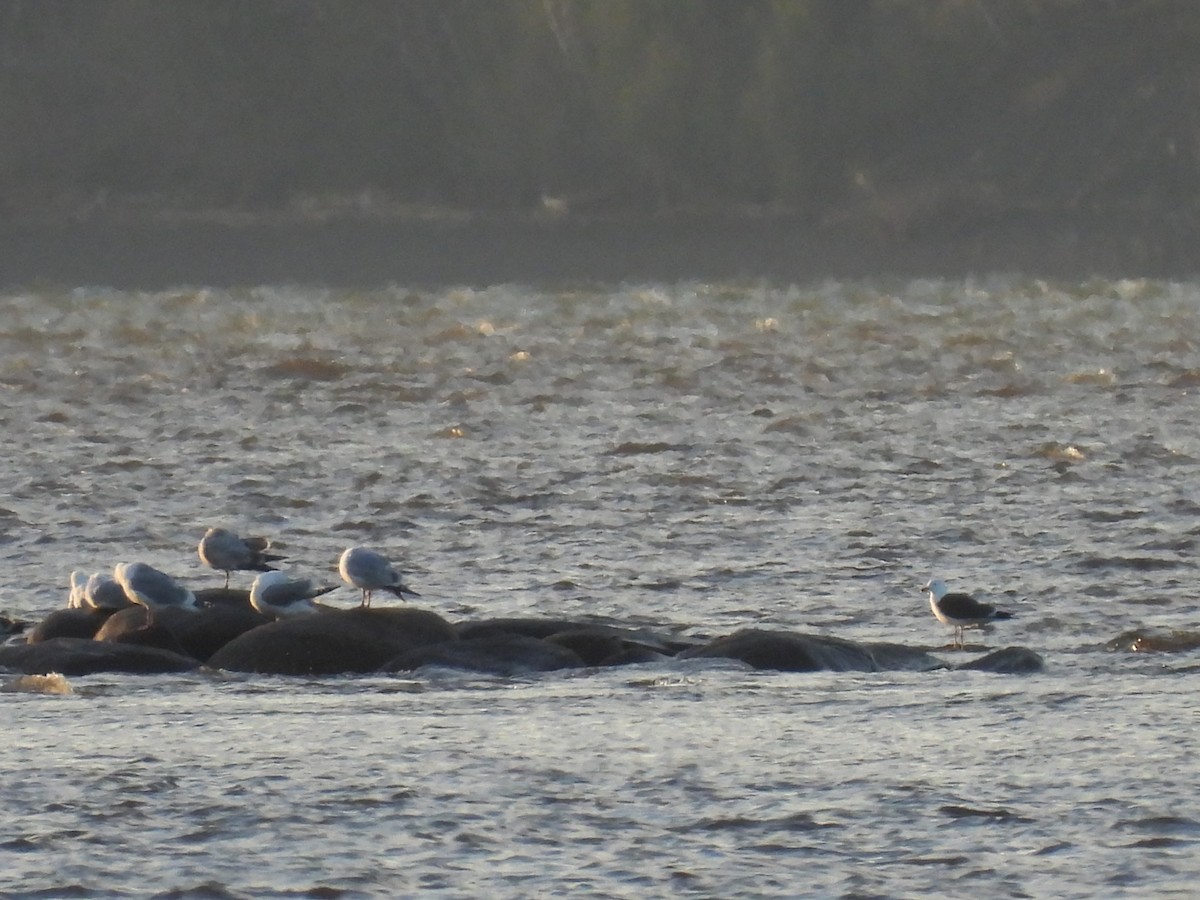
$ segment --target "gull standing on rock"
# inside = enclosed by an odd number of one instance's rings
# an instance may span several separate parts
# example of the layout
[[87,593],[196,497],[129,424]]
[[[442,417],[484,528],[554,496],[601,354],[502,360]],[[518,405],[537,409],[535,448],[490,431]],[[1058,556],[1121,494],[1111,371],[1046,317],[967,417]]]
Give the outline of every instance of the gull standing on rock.
[[992,605],[983,603],[964,593],[951,593],[941,579],[933,579],[923,588],[929,595],[932,612],[939,621],[955,628],[955,647],[963,648],[963,632],[965,628],[978,627],[991,620],[1010,619],[1014,617],[1012,613],[997,609]]
[[129,600],[147,608],[146,628],[153,624],[153,615],[156,610],[171,607],[192,610],[200,609],[199,604],[192,592],[181,585],[170,576],[144,563],[126,563],[115,566],[113,575],[114,579],[123,589]]
[[228,588],[230,573],[236,570],[267,572],[275,569],[267,563],[282,560],[284,556],[267,554],[271,542],[266,538],[259,537],[242,538],[232,531],[222,528],[209,528],[198,545],[198,554],[202,562],[214,569],[224,572],[226,577],[224,587]]
[[403,582],[402,574],[390,564],[388,560],[378,553],[363,547],[352,547],[344,551],[339,562],[339,573],[344,581],[362,590],[361,606],[370,607],[372,591],[379,589],[388,590],[402,600],[405,594],[415,597],[421,596],[417,592],[407,587]]
[[335,590],[335,586],[315,588],[310,578],[292,579],[283,571],[269,571],[256,577],[250,591],[250,602],[253,608],[263,615],[273,619],[282,619],[294,616],[319,612],[321,607],[313,602],[315,598]]

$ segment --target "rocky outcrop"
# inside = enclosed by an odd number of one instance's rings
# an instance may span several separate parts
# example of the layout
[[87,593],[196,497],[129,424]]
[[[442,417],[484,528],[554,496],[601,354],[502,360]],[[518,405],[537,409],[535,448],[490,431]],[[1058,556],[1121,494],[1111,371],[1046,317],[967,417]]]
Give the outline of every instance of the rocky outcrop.
[[1013,646],[994,651],[969,662],[955,666],[955,670],[968,670],[990,672],[998,674],[1033,674],[1045,671],[1045,663],[1041,656],[1028,648]]
[[[271,622],[245,604],[245,592],[222,590],[202,610],[160,609],[149,628],[144,607],[134,606],[111,615],[95,634],[96,643],[162,651],[230,671],[288,675],[322,675],[412,671],[429,665],[506,676],[584,667],[612,666],[694,659],[733,659],[757,669],[793,672],[927,671],[950,668],[1016,674],[1044,671],[1043,658],[1027,648],[1008,647],[955,667],[919,648],[884,642],[858,642],[815,633],[748,629],[697,644],[666,630],[555,618],[498,618],[451,624],[433,612],[406,606],[340,609],[325,607],[311,614]],[[60,609],[35,628],[29,639],[45,642],[62,627],[87,635],[96,613]],[[1200,644],[1174,633],[1154,639],[1141,632],[1122,636],[1109,644],[1111,649],[1189,649]],[[70,665],[89,665],[67,658]]]
[[421,647],[457,640],[458,636],[451,624],[430,611],[407,607],[376,607],[326,611],[278,621],[250,630],[229,642],[210,657],[208,663],[211,667],[233,671],[289,675],[328,675],[372,672],[407,652]]

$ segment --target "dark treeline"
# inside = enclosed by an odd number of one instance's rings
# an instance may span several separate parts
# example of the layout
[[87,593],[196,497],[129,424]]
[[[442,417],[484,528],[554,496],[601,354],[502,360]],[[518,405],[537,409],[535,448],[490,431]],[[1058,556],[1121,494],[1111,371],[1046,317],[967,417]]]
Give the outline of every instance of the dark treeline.
[[1032,210],[1043,214],[1175,216],[1190,219],[1200,201],[1200,8],[1188,0],[359,0],[255,0],[4,0],[0,6],[0,210],[7,215],[79,215],[90,207],[146,204],[181,209],[293,210],[337,198],[359,198],[360,209],[453,208],[533,211],[553,196],[575,211],[776,209],[818,219],[865,216],[899,227]]

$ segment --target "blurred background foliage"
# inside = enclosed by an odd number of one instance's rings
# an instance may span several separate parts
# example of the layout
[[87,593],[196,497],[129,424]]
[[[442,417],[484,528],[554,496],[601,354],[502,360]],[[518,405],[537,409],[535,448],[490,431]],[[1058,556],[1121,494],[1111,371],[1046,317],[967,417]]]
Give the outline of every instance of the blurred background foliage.
[[353,0],[204,0],[1,0],[0,5],[0,213],[78,216],[89,208],[124,204],[193,209],[292,210],[338,206],[353,215],[419,209],[573,212],[781,212],[819,221],[864,217],[899,228],[1024,212],[1105,216],[1117,212],[1192,217],[1200,194],[1200,4],[1186,0]]

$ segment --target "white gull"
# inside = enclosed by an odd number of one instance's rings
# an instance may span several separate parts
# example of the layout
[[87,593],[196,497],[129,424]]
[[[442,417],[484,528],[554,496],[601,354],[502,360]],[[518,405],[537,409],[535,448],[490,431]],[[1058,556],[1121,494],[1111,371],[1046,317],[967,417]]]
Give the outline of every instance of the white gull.
[[152,625],[155,611],[166,608],[198,609],[199,605],[194,594],[170,576],[144,563],[123,563],[114,567],[113,578],[123,589],[129,600],[147,608],[146,626]]
[[417,597],[421,595],[406,586],[403,581],[403,576],[387,559],[375,551],[362,547],[352,547],[344,551],[339,562],[339,572],[344,581],[362,590],[361,605],[369,607],[373,590],[388,590],[401,600],[405,594]]
[[283,571],[271,571],[256,576],[250,591],[250,602],[254,609],[269,618],[278,619],[318,612],[322,608],[312,600],[335,589],[334,587],[315,587],[309,578],[292,579]]

